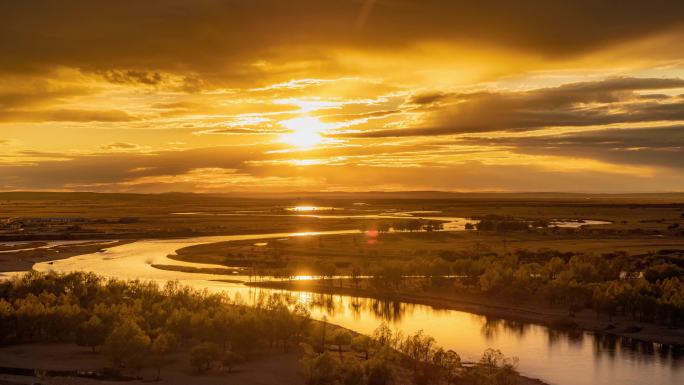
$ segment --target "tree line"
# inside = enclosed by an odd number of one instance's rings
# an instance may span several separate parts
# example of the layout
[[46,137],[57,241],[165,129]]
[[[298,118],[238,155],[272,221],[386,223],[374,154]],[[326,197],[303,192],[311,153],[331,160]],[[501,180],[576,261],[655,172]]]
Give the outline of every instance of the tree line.
[[189,351],[189,363],[199,373],[216,366],[230,370],[257,349],[288,349],[299,344],[307,334],[311,321],[308,310],[302,305],[288,306],[276,296],[261,297],[254,306],[237,305],[224,295],[194,290],[174,282],[168,282],[162,288],[152,282],[105,279],[90,273],[79,272],[63,274],[29,272],[19,277],[0,282],[0,343],[14,343],[48,341],[70,341],[103,353],[115,368],[139,373],[145,367],[154,367],[160,371],[168,355],[182,349]]
[[392,221],[366,222],[361,223],[359,230],[363,232],[372,231],[376,231],[379,233],[386,233],[392,231],[407,232],[422,231],[431,232],[441,230],[443,229],[444,221],[417,219],[410,219],[406,220]]
[[[445,252],[437,256],[425,256],[404,260],[394,260],[356,266],[352,269],[352,281],[357,287],[363,282],[379,290],[391,290],[414,289],[417,283],[424,289],[436,287],[447,290],[464,291],[495,298],[522,300],[543,298],[549,306],[565,306],[570,315],[587,308],[596,312],[597,317],[627,316],[635,320],[681,326],[684,315],[684,253],[680,250],[667,250],[641,255],[628,255],[624,253],[612,253],[601,255],[578,253],[566,253],[550,250],[531,251],[518,250],[504,255],[485,251],[481,253]],[[369,280],[361,280],[360,276],[371,276]]]

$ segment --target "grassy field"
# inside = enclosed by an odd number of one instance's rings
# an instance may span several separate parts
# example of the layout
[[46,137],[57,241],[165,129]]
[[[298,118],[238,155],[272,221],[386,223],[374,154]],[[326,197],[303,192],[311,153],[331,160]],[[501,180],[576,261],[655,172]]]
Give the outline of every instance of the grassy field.
[[248,267],[254,265],[260,265],[271,268],[287,267],[299,275],[309,275],[311,267],[322,261],[333,262],[339,269],[337,274],[348,274],[354,264],[366,264],[388,260],[409,260],[417,257],[432,256],[438,257],[447,253],[463,253],[475,255],[494,253],[501,255],[519,250],[554,250],[566,252],[603,254],[622,251],[631,254],[641,254],[666,249],[684,249],[684,237],[643,235],[603,235],[587,233],[555,234],[516,232],[504,234],[469,231],[465,232],[405,233],[389,233],[370,238],[367,234],[296,237],[278,240],[218,243],[195,246],[179,250],[178,255],[173,257],[184,261],[221,264],[228,266]]
[[[560,194],[446,194],[442,193],[362,194],[294,194],[272,197],[267,195],[233,196],[186,194],[160,194],[156,195],[73,193],[17,193],[0,193],[0,240],[16,240],[114,238],[171,237],[211,234],[229,234],[292,231],[307,231],[357,228],[369,220],[355,219],[322,219],[296,216],[284,208],[310,205],[343,209],[333,214],[355,215],[384,213],[389,210],[402,211],[439,211],[434,216],[474,217],[492,214],[531,219],[594,219],[612,221],[610,228],[617,230],[640,229],[646,231],[668,232],[668,226],[681,222],[684,214],[684,194],[600,195]],[[84,222],[33,226],[22,229],[3,228],[3,222],[27,218],[80,218]],[[202,213],[206,215],[178,215],[178,213]]]

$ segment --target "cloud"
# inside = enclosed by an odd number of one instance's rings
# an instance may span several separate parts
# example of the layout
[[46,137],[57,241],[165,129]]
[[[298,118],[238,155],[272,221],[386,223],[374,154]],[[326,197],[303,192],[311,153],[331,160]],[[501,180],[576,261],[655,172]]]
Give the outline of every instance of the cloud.
[[[296,167],[265,168],[261,170],[247,170],[255,176],[262,175],[300,177],[304,178],[323,177],[322,183],[329,190],[377,191],[386,190],[432,190],[455,191],[561,191],[580,192],[655,191],[682,190],[681,172],[660,173],[656,176],[636,175],[621,175],[597,169],[580,172],[560,171],[537,164],[499,165],[487,165],[477,160],[443,167],[432,167],[352,166],[348,165],[334,166],[324,165],[294,168]],[[657,179],[657,184],[652,183]]]
[[30,77],[6,77],[0,85],[0,123],[7,122],[125,122],[136,119],[125,111],[110,108],[108,102],[106,108],[99,105],[88,105],[100,96],[100,89],[87,82],[81,77],[61,78],[57,74],[51,79],[45,79]]
[[115,184],[127,182],[140,178],[183,174],[198,168],[211,168],[240,169],[247,160],[262,158],[263,150],[250,146],[227,146],[221,147],[176,151],[160,151],[153,153],[115,152],[103,154],[83,155],[62,154],[65,160],[35,162],[30,164],[12,165],[0,165],[0,187],[12,183],[29,188],[53,188],[70,184]]
[[[451,44],[477,46],[483,44],[529,52],[548,57],[565,57],[666,32],[676,33],[683,24],[684,5],[681,1],[652,0],[646,8],[641,0],[599,1],[584,0],[568,2],[537,0],[516,1],[492,0],[485,6],[479,1],[426,0],[418,2],[395,0],[378,1],[370,14],[364,13],[364,2],[340,0],[290,0],[227,1],[205,0],[106,0],[102,1],[78,0],[53,1],[24,0],[1,2],[0,14],[8,15],[0,26],[0,51],[5,53],[0,70],[17,72],[36,71],[62,66],[96,70],[117,70],[112,77],[115,81],[158,82],[155,72],[164,71],[201,73],[218,79],[229,75],[233,82],[250,75],[256,68],[250,65],[260,60],[278,63],[295,56],[299,62],[329,61],[328,49],[392,50],[426,42],[447,42]],[[360,14],[364,20],[363,29],[356,29]]]
[[190,92],[188,93],[196,92],[202,89],[204,85],[202,80],[196,77],[157,72],[158,71],[136,70],[108,69],[106,70],[96,70],[95,72],[100,75],[107,81],[114,84],[134,86],[153,87],[177,91]]
[[[257,188],[297,188],[297,183],[316,189],[482,189],[487,190],[640,189],[682,189],[682,126],[684,122],[684,58],[676,48],[684,43],[684,2],[668,0],[653,0],[645,7],[642,0],[602,1],[491,0],[485,3],[468,0],[326,0],[100,0],[0,0],[0,53],[0,135],[11,140],[0,160],[0,188],[79,189],[155,191]],[[322,121],[324,143],[306,150],[273,143],[287,129],[281,122],[306,117]]]
[[227,128],[209,129],[197,131],[194,133],[199,134],[224,134],[228,135],[232,134],[239,135],[253,135],[276,134],[281,134],[287,131],[283,129],[269,128],[265,129],[261,128],[229,127]]
[[[70,97],[87,95],[91,92],[83,87],[76,87],[56,88],[49,85],[33,79],[32,83],[39,83],[37,84],[31,84],[30,89],[16,90],[5,90],[0,87],[0,114],[15,109],[19,109],[34,108],[70,98]],[[12,85],[4,88],[12,88]]]
[[100,147],[106,151],[135,151],[140,150],[144,148],[150,148],[148,147],[142,147],[136,144],[127,142],[114,142],[116,143],[111,143]]
[[407,100],[407,110],[425,114],[422,124],[411,127],[394,129],[381,129],[349,134],[358,137],[387,137],[448,135],[495,131],[522,131],[535,130],[547,127],[578,127],[622,123],[684,120],[684,99],[677,96],[666,96],[644,99],[638,92],[684,88],[684,80],[677,78],[613,78],[600,81],[567,84],[558,87],[537,89],[523,92],[497,92],[449,93],[437,92],[414,95]]
[[123,71],[119,70],[108,70],[102,72],[103,76],[109,81],[113,83],[126,83],[133,84],[156,85],[160,84],[164,80],[163,76],[158,72],[126,70]]
[[509,146],[518,153],[541,155],[550,154],[572,158],[589,158],[622,165],[634,165],[666,167],[675,170],[684,170],[684,125],[638,128],[617,128],[544,136],[505,138],[472,138],[462,139],[462,142],[490,146]]
[[[440,158],[448,157],[457,151],[447,147],[428,149],[417,146],[380,146],[356,147],[350,152],[339,149],[317,149],[300,153],[278,152],[288,148],[278,145],[266,146],[231,146],[186,150],[175,150],[142,153],[128,152],[113,152],[99,155],[55,154],[20,164],[0,164],[0,189],[64,189],[102,191],[164,192],[169,191],[258,191],[266,187],[271,191],[314,190],[415,190],[420,189],[466,191],[658,191],[683,189],[681,168],[616,172],[621,166],[604,168],[605,164],[594,162],[578,168],[566,168],[547,163],[549,158],[546,153],[540,158],[545,161],[532,162],[533,158],[523,159],[523,163],[492,164],[487,160],[476,160],[479,154],[476,147],[463,149],[464,161],[440,162]],[[279,162],[310,156],[329,160],[334,159],[337,150],[351,158],[322,164],[299,162]],[[624,147],[637,139],[625,139]],[[590,137],[576,141],[592,143]],[[513,146],[515,142],[497,144]],[[564,158],[557,157],[556,161],[563,162]]]
[[135,118],[126,112],[118,110],[92,110],[70,109],[55,109],[53,110],[14,110],[0,111],[0,122],[126,122],[135,120]]

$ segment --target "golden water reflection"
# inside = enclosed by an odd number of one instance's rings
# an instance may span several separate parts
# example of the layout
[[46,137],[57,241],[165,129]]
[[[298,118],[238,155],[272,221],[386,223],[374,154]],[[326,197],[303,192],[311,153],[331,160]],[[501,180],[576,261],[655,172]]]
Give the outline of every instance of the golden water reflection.
[[[650,385],[663,385],[677,383],[684,383],[683,352],[676,347],[642,342],[634,339],[569,330],[554,330],[539,325],[451,310],[437,309],[426,306],[379,299],[300,292],[275,291],[289,302],[306,304],[310,309],[314,318],[321,319],[325,316],[331,322],[369,335],[382,322],[387,322],[392,328],[405,334],[421,330],[435,337],[441,345],[458,351],[465,361],[475,361],[485,349],[490,347],[500,349],[507,355],[519,357],[522,373],[541,378],[553,384],[582,385],[614,383],[640,385],[647,379]],[[252,293],[260,293],[262,289],[254,289]]]

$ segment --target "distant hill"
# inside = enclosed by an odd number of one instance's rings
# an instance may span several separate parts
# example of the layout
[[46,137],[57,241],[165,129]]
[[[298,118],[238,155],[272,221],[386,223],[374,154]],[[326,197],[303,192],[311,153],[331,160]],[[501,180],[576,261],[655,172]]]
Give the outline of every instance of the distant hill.
[[401,191],[385,192],[379,191],[357,192],[286,192],[280,193],[246,192],[217,194],[173,193],[149,194],[125,193],[65,192],[48,192],[16,191],[14,192],[0,192],[0,201],[25,200],[61,200],[72,201],[76,200],[111,201],[132,200],[136,201],[157,200],[167,200],[172,201],[202,199],[270,199],[299,201],[304,200],[390,200],[394,199],[411,200],[450,200],[461,201],[465,200],[492,201],[586,201],[638,203],[675,203],[684,202],[684,192],[612,194],[602,194],[551,192],[471,192],[419,191]]

